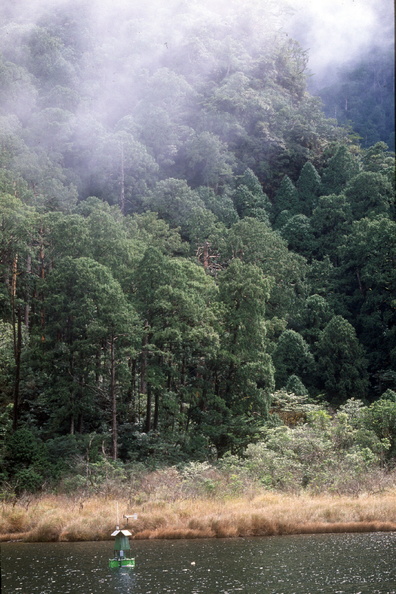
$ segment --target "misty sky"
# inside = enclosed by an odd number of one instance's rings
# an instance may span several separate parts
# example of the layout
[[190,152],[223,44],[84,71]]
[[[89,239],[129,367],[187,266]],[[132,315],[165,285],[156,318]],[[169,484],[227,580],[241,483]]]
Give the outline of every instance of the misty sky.
[[[305,49],[309,50],[309,65],[311,72],[320,78],[329,67],[338,66],[356,59],[360,53],[364,52],[374,45],[387,44],[393,52],[394,16],[393,0],[283,0],[294,9],[294,14],[287,19],[284,28],[293,37],[298,39]],[[166,13],[170,13],[186,3],[197,12],[205,13],[207,9],[222,14],[226,18],[230,3],[225,0],[198,1],[190,0],[168,0],[164,3],[159,0],[123,0],[91,0],[87,3],[91,8],[92,18],[101,22],[105,29],[105,22],[111,20],[111,16],[121,12],[124,6],[140,6],[144,12],[152,11],[152,22],[157,21],[159,29]],[[11,3],[11,11],[23,19],[23,15],[39,19],[47,8],[67,4],[69,0],[20,0]],[[244,4],[260,5],[260,0],[239,0]]]
[[297,38],[305,49],[309,50],[309,69],[318,79],[322,79],[329,72],[343,65],[354,61],[363,53],[375,46],[385,45],[389,47],[389,51],[393,51],[394,19],[393,14],[393,0],[310,0],[288,0],[296,12],[285,27],[290,27],[291,34]]

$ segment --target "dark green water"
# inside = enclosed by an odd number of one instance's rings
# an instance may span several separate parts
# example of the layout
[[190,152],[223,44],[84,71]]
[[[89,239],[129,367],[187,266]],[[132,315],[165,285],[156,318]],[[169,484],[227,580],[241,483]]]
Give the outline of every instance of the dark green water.
[[222,540],[142,541],[132,542],[136,563],[136,569],[108,569],[107,564],[112,552],[112,542],[86,543],[25,544],[19,543],[2,545],[2,594],[131,594],[202,594],[227,594],[243,592],[247,594],[310,594],[329,593],[396,594],[396,533],[313,535]]

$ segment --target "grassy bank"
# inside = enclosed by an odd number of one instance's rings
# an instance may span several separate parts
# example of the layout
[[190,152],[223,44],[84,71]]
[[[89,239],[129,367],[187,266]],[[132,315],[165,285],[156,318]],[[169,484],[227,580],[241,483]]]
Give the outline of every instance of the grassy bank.
[[[138,513],[138,519],[129,523],[135,539],[161,538],[166,539],[259,536],[281,534],[340,532],[396,531],[396,490],[384,494],[363,496],[357,498],[342,496],[328,496],[286,495],[273,492],[267,492],[249,499],[235,498],[224,500],[218,498],[169,501],[154,501],[132,507],[125,501],[118,499],[120,519],[125,514]],[[62,496],[43,496],[35,498],[22,499],[15,503],[2,503],[0,518],[0,541],[20,540],[30,542],[108,540],[115,526],[117,503],[116,499],[103,497],[80,499]]]

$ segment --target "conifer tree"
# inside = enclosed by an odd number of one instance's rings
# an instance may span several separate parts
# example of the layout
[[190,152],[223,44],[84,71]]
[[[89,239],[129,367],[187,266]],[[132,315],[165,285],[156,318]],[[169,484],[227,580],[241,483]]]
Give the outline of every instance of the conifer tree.
[[[41,356],[36,359],[36,366],[43,367],[47,376],[46,386],[41,397],[41,402],[50,408],[49,425],[53,431],[63,433],[68,431],[72,434],[92,430],[103,420],[109,422],[108,411],[112,411],[111,425],[113,457],[117,457],[117,369],[121,364],[121,354],[124,341],[130,346],[134,340],[136,316],[132,307],[128,304],[120,286],[108,268],[87,257],[75,258],[65,257],[49,275],[44,288],[44,302],[45,318],[44,335],[40,345]],[[105,408],[100,406],[101,398],[108,404]]]
[[286,387],[288,380],[291,375],[296,375],[304,382],[309,380],[314,368],[314,360],[307,343],[299,333],[291,329],[287,329],[282,333],[280,337],[273,355],[273,359],[276,371],[275,377],[276,379],[276,386],[279,388]]
[[308,391],[298,376],[293,374],[289,376],[286,386],[286,390],[288,393],[292,393],[297,395],[298,396],[306,396],[308,395]]
[[323,172],[322,179],[322,195],[335,194],[340,194],[344,189],[346,185],[353,177],[359,173],[359,167],[354,157],[353,156],[343,144],[337,150],[333,156],[329,160],[326,167]]
[[352,214],[355,221],[367,216],[387,215],[394,206],[394,193],[391,185],[387,178],[379,173],[369,172],[361,172],[350,181],[345,190],[345,194],[351,206]]
[[288,242],[289,249],[290,249],[298,253],[307,258],[310,258],[313,250],[314,242],[314,234],[308,217],[302,214],[298,214],[291,217],[282,228],[280,231],[281,236]]
[[332,317],[332,311],[330,306],[326,299],[323,296],[315,294],[308,297],[305,302],[301,318],[301,333],[310,346],[313,344],[319,339],[321,332],[330,320]]
[[334,316],[325,327],[316,346],[317,369],[319,386],[323,386],[329,399],[340,404],[351,398],[363,399],[366,395],[368,387],[367,362],[362,345],[359,342],[353,326],[341,316]]
[[236,210],[241,218],[248,217],[252,217],[264,222],[269,222],[268,216],[271,209],[271,204],[268,197],[263,191],[262,187],[258,179],[251,169],[247,169],[244,174],[240,179],[237,187],[234,193],[233,198]]
[[314,210],[310,222],[315,238],[313,249],[316,259],[322,259],[328,256],[333,264],[337,264],[339,261],[338,247],[343,240],[343,236],[348,233],[352,219],[351,209],[344,194],[335,195],[321,196],[318,201],[318,205]]
[[[281,212],[285,210],[289,211],[291,215],[298,213],[298,193],[294,185],[289,177],[286,174],[283,178],[279,188],[275,195],[274,200],[274,213],[275,217],[277,217]],[[276,225],[276,218],[275,220]]]
[[238,451],[248,443],[258,426],[264,422],[267,416],[269,403],[269,395],[274,386],[273,375],[273,366],[269,355],[264,320],[266,301],[268,300],[271,283],[257,266],[243,263],[238,259],[234,259],[220,277],[219,298],[219,311],[223,313],[220,322],[220,350],[216,359],[212,364],[213,374],[213,387],[211,408],[217,410],[217,420],[215,424],[209,423],[212,413],[208,413],[202,417],[201,422],[205,424],[220,456],[228,450]]
[[301,213],[307,216],[311,216],[313,209],[316,207],[321,185],[321,178],[313,164],[309,160],[303,167],[296,183],[296,186],[298,193],[299,208]]

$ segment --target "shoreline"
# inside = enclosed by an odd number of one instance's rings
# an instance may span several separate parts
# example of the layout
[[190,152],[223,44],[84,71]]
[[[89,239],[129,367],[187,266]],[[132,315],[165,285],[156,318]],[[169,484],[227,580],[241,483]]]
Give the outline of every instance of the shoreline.
[[129,522],[127,526],[135,540],[166,539],[232,538],[262,536],[336,533],[385,532],[396,531],[396,490],[387,493],[357,497],[343,496],[329,496],[287,495],[275,492],[266,492],[251,498],[206,499],[202,498],[171,501],[156,500],[137,505],[120,498],[100,497],[73,498],[60,495],[48,495],[14,503],[2,503],[0,510],[0,542],[72,542],[108,540],[117,522],[116,510],[119,509],[119,522],[122,527],[127,527],[123,516],[137,513],[137,520]]
[[[297,526],[292,531],[257,534],[251,535],[219,536],[215,534],[208,536],[187,529],[184,537],[182,531],[177,530],[177,536],[172,536],[172,530],[167,531],[166,535],[151,533],[150,536],[140,535],[136,537],[131,537],[131,541],[136,540],[189,540],[212,539],[261,538],[268,536],[280,536],[326,534],[356,534],[386,532],[396,532],[396,523],[387,522],[379,523],[374,522],[370,523],[356,522],[355,523],[315,524],[312,528],[308,525]],[[29,533],[24,534],[6,535],[0,534],[0,546],[4,544],[13,544],[17,543],[32,544],[51,542],[55,543],[90,542],[99,542],[99,539],[77,540],[38,541],[28,539]],[[100,539],[103,542],[112,542],[112,538]],[[12,536],[17,536],[20,538],[12,538]]]

